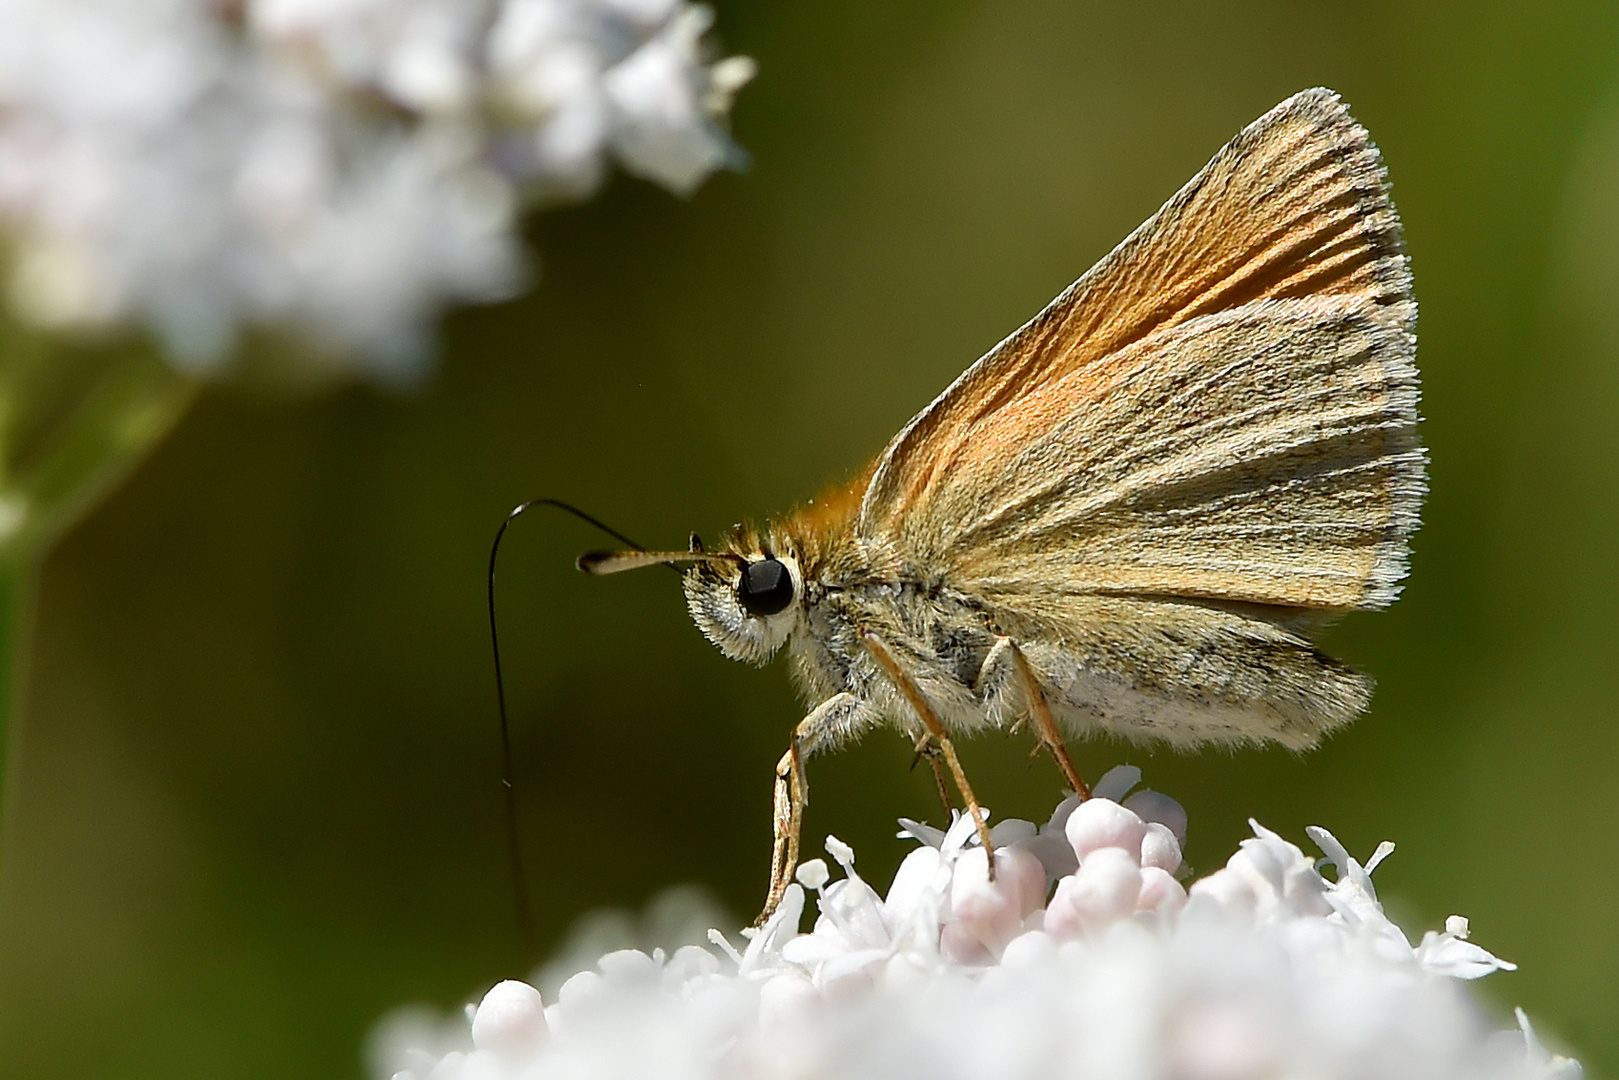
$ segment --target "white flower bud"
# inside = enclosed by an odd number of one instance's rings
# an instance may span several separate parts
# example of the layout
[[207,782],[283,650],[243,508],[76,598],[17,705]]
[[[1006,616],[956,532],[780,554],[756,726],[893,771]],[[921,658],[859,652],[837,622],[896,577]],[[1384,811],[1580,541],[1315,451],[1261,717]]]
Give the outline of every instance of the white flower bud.
[[547,1033],[544,1005],[539,990],[521,981],[507,980],[497,984],[483,996],[471,1020],[472,1043],[479,1049],[505,1054],[532,1052],[545,1040]]
[[1142,873],[1134,857],[1120,847],[1108,846],[1094,850],[1083,856],[1078,870],[1072,875],[1061,880],[1047,909],[1044,926],[1046,932],[1059,939],[1094,934],[1114,922],[1133,916],[1142,892]]
[[555,1076],[926,1076],[932,1078],[1173,1075],[1188,1080],[1242,1080],[1257,1076],[1418,1076],[1440,1080],[1577,1080],[1580,1066],[1541,1047],[1525,1017],[1505,1041],[1490,1036],[1463,982],[1510,966],[1468,940],[1466,920],[1454,916],[1415,948],[1383,912],[1370,880],[1377,856],[1361,866],[1325,830],[1311,830],[1339,870],[1329,882],[1299,848],[1260,826],[1223,868],[1185,890],[1172,876],[1180,848],[1171,821],[1149,822],[1108,800],[1090,800],[1066,823],[1085,855],[1042,910],[1046,878],[1026,823],[1001,823],[1002,835],[1022,838],[995,852],[996,879],[964,816],[945,831],[908,824],[904,835],[919,842],[883,899],[856,874],[847,845],[829,845],[846,876],[829,884],[826,864],[807,865],[799,877],[819,886],[814,929],[799,933],[805,890],[797,883],[742,956],[723,961],[702,949],[682,948],[666,963],[631,949],[602,957],[595,971],[573,976],[548,1009],[524,983],[501,984],[472,1012],[472,1053],[417,1019],[396,1027],[412,1049],[375,1054],[374,1076],[406,1080],[506,1080]]
[[1178,913],[1187,901],[1187,891],[1166,869],[1156,866],[1144,866],[1141,870],[1141,887],[1137,902],[1138,910],[1172,914]]
[[1155,822],[1146,824],[1146,830],[1141,847],[1141,863],[1142,867],[1157,867],[1172,874],[1179,869],[1182,858],[1181,846],[1175,834],[1165,825]]
[[1125,851],[1137,862],[1140,858],[1142,841],[1146,834],[1146,825],[1137,815],[1118,804],[1107,799],[1093,798],[1084,802],[1070,814],[1065,824],[1065,834],[1082,865],[1089,854],[1103,848],[1115,848]]

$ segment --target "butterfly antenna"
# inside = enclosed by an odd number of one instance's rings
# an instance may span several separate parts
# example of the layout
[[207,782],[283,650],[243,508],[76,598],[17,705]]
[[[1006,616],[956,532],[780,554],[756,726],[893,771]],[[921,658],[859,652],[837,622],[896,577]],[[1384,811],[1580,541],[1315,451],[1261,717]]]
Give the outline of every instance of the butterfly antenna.
[[538,943],[522,858],[519,830],[511,737],[504,688],[496,612],[495,573],[499,548],[508,527],[517,517],[534,507],[549,506],[573,515],[636,551],[646,551],[642,546],[592,516],[565,502],[546,498],[524,502],[511,511],[499,526],[491,547],[488,567],[487,592],[490,631],[499,717],[502,759],[502,778],[509,864],[513,881],[519,932],[526,952],[531,960],[538,960]]

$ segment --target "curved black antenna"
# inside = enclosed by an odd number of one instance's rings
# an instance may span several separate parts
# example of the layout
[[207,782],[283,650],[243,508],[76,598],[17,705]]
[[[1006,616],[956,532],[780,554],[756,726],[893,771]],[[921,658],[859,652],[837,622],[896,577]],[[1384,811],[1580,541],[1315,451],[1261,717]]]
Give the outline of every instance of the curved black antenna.
[[556,499],[543,498],[524,502],[510,512],[499,527],[492,543],[488,567],[487,596],[502,749],[502,772],[509,862],[513,879],[519,928],[524,947],[531,960],[538,960],[537,938],[521,855],[515,787],[513,780],[513,759],[499,645],[495,598],[495,569],[500,544],[508,527],[515,518],[535,506],[550,506],[573,515],[637,551],[646,551],[642,546],[574,506]]

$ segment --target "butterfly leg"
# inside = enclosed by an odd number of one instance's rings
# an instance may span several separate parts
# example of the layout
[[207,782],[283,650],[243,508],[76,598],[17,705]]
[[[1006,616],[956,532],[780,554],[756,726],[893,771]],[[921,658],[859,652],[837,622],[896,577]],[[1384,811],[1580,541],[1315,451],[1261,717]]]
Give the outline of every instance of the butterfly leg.
[[804,762],[812,755],[832,744],[855,734],[871,720],[869,707],[846,691],[833,696],[811,712],[795,728],[790,747],[776,765],[773,795],[773,842],[770,883],[765,906],[753,925],[762,925],[775,911],[793,878],[798,862],[803,811],[808,801]]
[[933,772],[941,802],[947,811],[955,810],[955,806],[949,792],[949,780],[939,747],[934,742],[931,735],[925,735],[915,741],[914,749],[915,753],[911,768],[925,759]]
[[[881,638],[871,631],[862,629],[860,635],[864,644],[900,691],[926,728],[931,739],[941,753],[971,816],[986,853],[993,855],[994,848],[983,812],[965,776],[951,740],[936,712],[910,677],[906,674]],[[990,879],[994,878],[995,859],[991,858],[988,863]]]
[[1090,796],[1089,788],[1082,780],[1067,751],[1061,734],[1041,688],[1024,653],[1010,637],[999,637],[982,664],[978,682],[982,686],[1008,665],[1022,687],[1028,709],[1034,720],[1040,741],[1053,755],[1072,790],[1083,799]]

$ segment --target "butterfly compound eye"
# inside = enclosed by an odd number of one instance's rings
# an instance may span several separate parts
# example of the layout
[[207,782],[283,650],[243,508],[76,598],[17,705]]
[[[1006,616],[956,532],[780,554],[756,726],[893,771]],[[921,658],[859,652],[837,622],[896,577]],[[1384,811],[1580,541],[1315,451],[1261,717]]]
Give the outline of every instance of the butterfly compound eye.
[[774,615],[786,609],[792,601],[794,590],[790,572],[782,562],[774,558],[766,558],[748,564],[743,571],[738,587],[738,600],[744,609],[756,616]]

